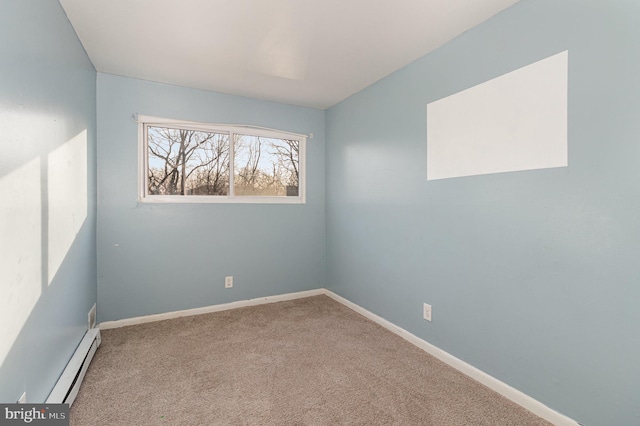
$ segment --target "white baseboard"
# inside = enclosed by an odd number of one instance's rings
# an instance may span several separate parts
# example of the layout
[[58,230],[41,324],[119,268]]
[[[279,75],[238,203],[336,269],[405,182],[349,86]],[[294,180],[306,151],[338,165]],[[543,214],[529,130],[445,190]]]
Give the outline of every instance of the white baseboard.
[[285,294],[258,298],[233,302],[222,304],[158,314],[130,318],[112,321],[101,322],[99,326],[102,329],[110,329],[164,320],[223,311],[227,310],[272,303],[303,298],[325,294],[324,288]]
[[531,397],[431,344],[383,318],[369,311],[329,290],[321,288],[312,290],[246,300],[198,308],[104,322],[100,323],[100,329],[109,329],[158,321],[163,320],[222,311],[244,307],[297,299],[320,295],[325,295],[342,304],[396,334],[433,356],[533,413],[557,426],[579,426],[578,422],[557,412]]
[[484,385],[531,412],[557,426],[579,426],[578,422],[566,416],[561,414],[520,391],[495,378],[433,345],[377,315],[338,295],[329,290],[324,289],[324,294],[398,335],[426,352]]

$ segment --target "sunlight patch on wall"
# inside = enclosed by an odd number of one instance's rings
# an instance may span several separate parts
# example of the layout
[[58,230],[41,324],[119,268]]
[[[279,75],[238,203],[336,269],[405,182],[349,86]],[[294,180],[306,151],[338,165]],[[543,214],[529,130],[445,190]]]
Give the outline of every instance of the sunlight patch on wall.
[[41,229],[42,225],[41,184],[41,164],[39,156],[0,179],[0,200],[4,200],[0,213],[0,283],[2,290],[0,294],[0,364],[1,366],[41,295],[42,271]]
[[48,154],[48,284],[50,285],[71,247],[87,216],[87,131],[85,130],[67,142]]
[[427,180],[506,172],[568,166],[567,119],[568,85],[568,50],[560,53],[427,105]]

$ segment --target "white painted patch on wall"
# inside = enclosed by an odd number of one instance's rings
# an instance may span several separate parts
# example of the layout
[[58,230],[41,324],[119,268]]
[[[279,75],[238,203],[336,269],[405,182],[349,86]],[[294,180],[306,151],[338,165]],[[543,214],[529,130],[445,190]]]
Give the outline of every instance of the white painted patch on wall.
[[564,51],[466,90],[427,104],[427,180],[431,180],[505,172],[562,167],[568,166],[567,119],[568,89],[568,51]]

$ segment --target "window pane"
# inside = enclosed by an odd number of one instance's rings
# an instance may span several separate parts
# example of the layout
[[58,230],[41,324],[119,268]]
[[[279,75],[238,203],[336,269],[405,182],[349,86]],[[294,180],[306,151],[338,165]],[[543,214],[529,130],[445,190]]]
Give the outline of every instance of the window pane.
[[148,195],[227,195],[229,190],[229,136],[224,134],[200,131],[148,126],[147,131],[148,161]]
[[298,196],[299,178],[299,141],[236,134],[234,142],[234,195],[263,196]]

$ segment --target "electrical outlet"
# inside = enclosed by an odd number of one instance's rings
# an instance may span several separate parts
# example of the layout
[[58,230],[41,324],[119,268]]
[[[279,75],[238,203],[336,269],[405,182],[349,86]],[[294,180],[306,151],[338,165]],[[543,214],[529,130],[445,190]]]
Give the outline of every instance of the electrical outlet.
[[27,403],[26,394],[26,392],[23,392],[23,393],[17,401],[18,404],[23,404]]
[[431,321],[432,319],[432,309],[431,305],[424,303],[423,306],[423,318],[428,321]]
[[233,286],[233,276],[226,276],[225,279],[225,288],[232,288]]

